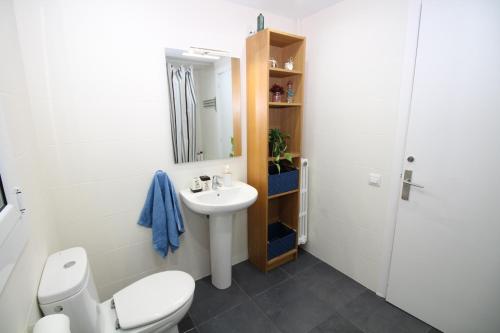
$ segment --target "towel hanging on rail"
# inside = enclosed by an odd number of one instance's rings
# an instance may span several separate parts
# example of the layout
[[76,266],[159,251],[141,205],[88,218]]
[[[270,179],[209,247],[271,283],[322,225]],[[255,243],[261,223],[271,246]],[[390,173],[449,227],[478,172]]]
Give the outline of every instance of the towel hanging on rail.
[[154,175],[153,180],[149,189],[146,200],[139,219],[138,224],[145,227],[152,228],[153,240],[153,246],[164,258],[168,253],[169,246],[173,252],[180,246],[179,237],[184,231],[183,221],[176,192],[173,184],[167,175],[164,171],[158,170]]

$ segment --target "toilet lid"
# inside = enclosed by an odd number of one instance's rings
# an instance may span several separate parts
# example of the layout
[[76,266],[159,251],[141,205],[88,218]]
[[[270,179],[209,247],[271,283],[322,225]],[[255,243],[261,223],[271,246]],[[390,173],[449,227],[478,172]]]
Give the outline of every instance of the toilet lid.
[[180,271],[165,271],[148,276],[117,292],[113,297],[116,311],[119,322],[122,329],[130,329],[149,324],[165,318],[179,309],[190,299],[194,292],[195,284],[193,278],[187,273]]

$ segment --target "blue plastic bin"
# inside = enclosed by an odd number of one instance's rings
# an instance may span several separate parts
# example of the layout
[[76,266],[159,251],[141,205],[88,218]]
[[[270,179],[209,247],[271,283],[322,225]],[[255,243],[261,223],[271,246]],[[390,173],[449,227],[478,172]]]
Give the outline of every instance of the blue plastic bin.
[[296,232],[292,229],[280,222],[276,222],[268,225],[268,260],[276,257],[294,248],[295,248],[296,236]]
[[299,170],[291,170],[293,171],[283,172],[279,174],[269,175],[268,182],[268,194],[269,196],[277,194],[294,190],[298,188],[299,184]]

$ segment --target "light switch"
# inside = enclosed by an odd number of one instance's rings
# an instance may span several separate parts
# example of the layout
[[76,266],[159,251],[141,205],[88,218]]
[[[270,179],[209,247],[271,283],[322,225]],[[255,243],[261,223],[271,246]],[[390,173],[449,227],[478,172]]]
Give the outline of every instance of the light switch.
[[381,183],[381,175],[376,173],[370,173],[369,176],[369,185],[380,187]]

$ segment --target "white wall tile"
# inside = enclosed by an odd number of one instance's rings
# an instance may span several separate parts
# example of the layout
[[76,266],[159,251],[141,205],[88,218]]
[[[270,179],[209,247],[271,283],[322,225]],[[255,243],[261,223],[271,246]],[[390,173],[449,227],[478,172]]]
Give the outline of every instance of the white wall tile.
[[[380,268],[381,246],[384,235],[389,192],[385,182],[391,174],[394,138],[396,133],[400,76],[406,27],[406,2],[394,0],[373,1],[365,0],[351,0],[340,2],[301,21],[301,32],[307,36],[306,96],[304,124],[304,155],[310,160],[309,209],[310,233],[307,248],[318,256],[371,289],[376,290]],[[371,171],[382,175],[381,187],[368,186],[368,176]]]
[[[145,273],[164,269],[183,269],[198,278],[210,273],[208,224],[205,217],[194,214],[183,207],[186,231],[181,240],[181,249],[164,259],[152,250],[151,231],[136,225],[154,170],[163,169],[171,176],[178,190],[187,187],[194,176],[221,174],[224,164],[230,164],[235,179],[246,180],[246,157],[181,165],[174,165],[170,137],[168,99],[163,48],[185,48],[197,46],[228,50],[233,56],[242,57],[249,26],[253,27],[259,11],[220,0],[207,2],[198,0],[167,2],[158,0],[105,2],[92,0],[64,2],[56,1],[16,0],[19,33],[28,81],[39,149],[43,160],[40,171],[48,180],[48,195],[61,238],[61,248],[82,245],[89,251],[98,288],[106,297]],[[235,261],[246,259],[246,213],[236,214],[233,253]],[[282,30],[293,32],[297,29],[295,20],[264,13],[269,25]],[[242,58],[242,125],[245,129],[245,66]]]
[[[57,235],[47,202],[47,186],[44,178],[40,177],[42,173],[38,151],[36,147],[36,137],[30,111],[24,71],[17,33],[13,3],[9,0],[1,0],[0,8],[0,118],[6,129],[2,134],[0,162],[6,173],[2,175],[10,183],[23,189],[24,204],[27,210],[23,218],[29,226],[29,240],[0,296],[0,331],[5,332],[25,332],[30,323],[38,319],[40,314],[36,311],[36,294],[42,269],[47,255],[57,247]],[[7,191],[13,190],[8,187]]]

